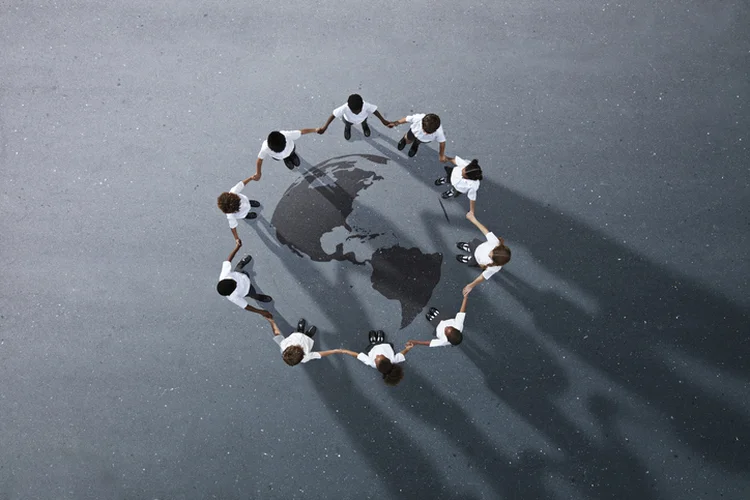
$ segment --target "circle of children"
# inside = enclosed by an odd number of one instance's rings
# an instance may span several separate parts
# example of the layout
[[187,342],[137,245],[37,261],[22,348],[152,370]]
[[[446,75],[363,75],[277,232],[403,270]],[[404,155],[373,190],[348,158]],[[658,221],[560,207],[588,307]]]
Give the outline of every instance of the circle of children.
[[[334,110],[322,127],[271,132],[262,144],[256,163],[256,173],[220,195],[217,201],[218,207],[225,213],[237,245],[223,263],[217,287],[218,293],[248,311],[263,315],[271,325],[275,341],[280,347],[284,361],[291,366],[334,354],[350,355],[380,372],[386,384],[393,386],[400,382],[404,374],[401,365],[405,360],[405,355],[416,345],[435,347],[461,344],[468,296],[472,289],[493,275],[510,260],[511,252],[502,239],[497,237],[476,219],[474,212],[477,192],[482,178],[482,171],[477,160],[468,161],[458,156],[452,158],[445,156],[445,137],[440,118],[435,114],[413,114],[395,121],[387,121],[373,104],[364,101],[359,94],[349,95],[347,102]],[[237,232],[238,219],[255,219],[258,215],[250,209],[260,207],[259,201],[249,199],[240,192],[249,182],[261,180],[263,161],[269,157],[282,162],[291,170],[300,165],[300,159],[296,152],[295,143],[302,135],[313,133],[324,134],[334,119],[340,118],[344,125],[344,139],[350,140],[352,125],[361,125],[364,136],[369,137],[371,133],[367,120],[373,114],[389,129],[409,122],[410,128],[397,144],[399,152],[409,144],[408,157],[416,156],[420,143],[439,142],[439,162],[453,164],[445,167],[445,175],[435,180],[435,185],[450,187],[441,196],[446,199],[466,194],[471,206],[466,216],[487,239],[476,247],[466,242],[458,242],[457,247],[462,253],[455,256],[458,262],[482,269],[479,276],[463,288],[463,299],[460,310],[453,319],[439,320],[440,312],[432,306],[425,317],[435,328],[434,340],[409,340],[402,351],[395,353],[393,343],[387,342],[383,330],[369,332],[369,345],[363,352],[357,353],[344,348],[317,352],[312,351],[317,328],[313,325],[308,328],[304,319],[300,319],[294,332],[284,338],[269,311],[248,305],[247,296],[260,303],[273,301],[270,296],[258,293],[252,283],[250,274],[244,269],[253,258],[249,255],[241,259],[233,272],[231,263],[242,244]]]

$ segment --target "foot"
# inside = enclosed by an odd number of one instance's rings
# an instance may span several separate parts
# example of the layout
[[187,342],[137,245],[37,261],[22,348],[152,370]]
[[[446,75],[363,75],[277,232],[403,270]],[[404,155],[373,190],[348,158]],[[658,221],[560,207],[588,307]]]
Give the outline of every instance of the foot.
[[236,269],[239,270],[243,269],[246,266],[251,262],[252,258],[252,256],[248,254],[240,260],[238,264]]
[[438,317],[440,313],[438,309],[434,307],[430,307],[430,308],[425,316],[428,321],[432,321],[437,317]]
[[471,248],[469,244],[465,242],[458,242],[456,245],[457,248],[465,252],[470,253],[471,253]]
[[344,135],[345,140],[347,140],[347,141],[351,139],[351,125],[346,124],[345,126]]
[[438,186],[447,184],[447,177],[440,177],[434,181],[435,185]]
[[363,133],[365,137],[370,137],[371,133],[369,126],[365,120],[362,124]]
[[397,145],[397,149],[400,151],[404,149],[406,144],[406,140],[405,137],[402,137],[402,138]]
[[466,255],[456,255],[456,259],[457,261],[462,263],[467,264],[471,262],[471,257]]
[[255,296],[254,295],[253,299],[259,302],[261,302],[265,303],[270,302],[273,300],[271,296],[266,295],[262,294],[259,294]]
[[300,318],[297,325],[296,332],[303,333],[304,333],[306,326],[306,321],[304,318]]
[[295,153],[293,153],[291,159],[292,162],[295,167],[301,166],[300,165],[301,162],[299,156]]
[[249,212],[245,217],[246,220],[251,220],[257,218],[257,213],[253,212]]
[[377,339],[377,332],[373,330],[372,330],[368,332],[368,335],[369,343],[372,344],[376,343]]
[[291,158],[286,158],[283,160],[285,165],[288,169],[293,170],[295,167],[294,163],[292,162]]
[[380,330],[379,330],[375,333],[377,333],[377,342],[381,343],[384,342],[385,342],[385,335],[384,331]]
[[260,202],[255,200],[249,200],[249,203],[251,207],[255,208],[260,207]]
[[418,150],[419,146],[419,142],[417,142],[415,141],[410,148],[410,149],[408,152],[408,157],[414,157],[416,154]]
[[443,199],[447,199],[455,197],[459,194],[455,189],[452,188],[447,191],[446,191],[440,195]]
[[317,327],[313,325],[305,332],[306,335],[311,338],[314,337],[314,336],[317,331]]

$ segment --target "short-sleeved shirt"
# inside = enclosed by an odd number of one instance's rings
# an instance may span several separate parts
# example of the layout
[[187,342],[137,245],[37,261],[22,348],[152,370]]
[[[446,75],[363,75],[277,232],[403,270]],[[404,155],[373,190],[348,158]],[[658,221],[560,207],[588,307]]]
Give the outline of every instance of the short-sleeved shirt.
[[311,352],[315,340],[301,332],[294,332],[285,338],[281,335],[274,335],[274,340],[280,347],[282,354],[289,346],[299,346],[303,349],[304,355],[300,363],[306,363],[311,360],[316,359],[321,359],[321,356],[319,352]]
[[362,110],[358,114],[354,114],[347,103],[333,110],[332,114],[337,118],[343,117],[347,122],[354,124],[359,124],[369,117],[373,112],[377,110],[377,106],[367,102],[363,102]]
[[248,304],[244,297],[248,294],[251,285],[249,277],[243,273],[235,272],[231,271],[231,263],[225,260],[222,264],[222,268],[219,280],[228,279],[234,280],[237,284],[235,290],[228,296],[226,298],[240,307],[244,309]]
[[369,366],[376,368],[375,358],[379,355],[382,355],[389,359],[394,364],[405,362],[405,356],[401,353],[394,353],[392,346],[387,343],[375,345],[368,353],[358,353],[357,359]]
[[238,219],[244,219],[250,210],[251,206],[247,197],[240,193],[245,186],[244,182],[240,181],[228,192],[239,195],[240,201],[240,207],[238,211],[230,214],[226,214],[230,228],[235,229],[238,225]]
[[422,120],[427,114],[416,114],[414,115],[410,115],[405,118],[407,122],[411,123],[410,129],[413,135],[421,142],[431,142],[435,140],[440,143],[446,141],[442,125],[434,132],[431,134],[427,134],[422,127]]
[[437,326],[435,334],[437,338],[432,340],[429,345],[429,347],[436,347],[452,345],[447,338],[444,330],[448,327],[452,327],[462,331],[465,317],[465,313],[458,312],[455,318],[441,321]]
[[270,149],[266,140],[263,141],[261,149],[258,155],[258,159],[265,159],[269,156],[277,160],[282,160],[290,156],[294,149],[294,141],[300,138],[302,134],[300,130],[295,130],[291,131],[280,131],[280,133],[284,135],[286,139],[286,145],[284,150],[278,153]]
[[455,160],[457,166],[452,169],[450,183],[459,192],[467,194],[468,200],[476,200],[476,195],[481,181],[462,178],[463,170],[470,162],[461,158],[456,155]]
[[[500,244],[499,239],[491,232],[487,232],[486,237],[487,241],[482,243],[475,249],[474,256],[477,263],[484,266],[488,266],[492,264],[492,260],[490,254],[494,248]],[[489,279],[493,275],[500,270],[503,266],[492,266],[487,268],[481,273],[485,280]]]

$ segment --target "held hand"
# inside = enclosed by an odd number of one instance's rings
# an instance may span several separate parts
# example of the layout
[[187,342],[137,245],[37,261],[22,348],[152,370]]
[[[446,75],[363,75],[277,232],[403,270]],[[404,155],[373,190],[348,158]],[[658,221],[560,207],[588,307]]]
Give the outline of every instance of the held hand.
[[236,241],[236,247],[234,247],[238,249],[242,246],[242,242],[241,239],[238,238],[234,241]]
[[444,155],[440,155],[439,157],[439,161],[444,163],[448,161],[448,158]]
[[263,310],[259,313],[259,314],[270,321],[272,321],[273,317],[273,316],[269,311]]
[[414,343],[412,340],[410,340],[406,342],[405,346],[406,348],[410,348],[414,347],[415,344]]
[[261,177],[261,175],[260,173],[256,173],[256,174],[250,177],[249,179],[252,181],[259,181]]
[[390,128],[394,128],[397,124],[395,122],[391,121],[392,122],[388,122],[387,127]]
[[464,296],[466,297],[472,291],[473,287],[473,285],[469,284],[464,287],[462,291],[463,295]]
[[327,128],[328,127],[320,127],[322,128],[318,128],[316,131],[319,135],[323,135],[326,132]]
[[469,211],[466,215],[466,218],[471,221],[475,221],[476,220],[475,215],[473,211]]
[[282,333],[273,319],[266,318],[269,322],[275,335],[278,335]]

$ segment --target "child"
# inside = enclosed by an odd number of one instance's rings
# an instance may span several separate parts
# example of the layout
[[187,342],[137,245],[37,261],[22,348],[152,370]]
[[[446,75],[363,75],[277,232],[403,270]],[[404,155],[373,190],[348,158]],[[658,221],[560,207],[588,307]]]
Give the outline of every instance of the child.
[[296,154],[294,141],[298,139],[303,135],[316,132],[316,128],[309,128],[305,129],[288,131],[272,131],[263,143],[256,162],[256,174],[249,179],[259,181],[261,177],[261,167],[264,159],[270,156],[275,160],[283,160],[285,165],[291,170],[300,165],[300,160],[298,155]]
[[502,238],[499,239],[483,225],[477,220],[473,212],[469,212],[466,216],[485,236],[487,241],[477,246],[472,255],[472,248],[467,242],[457,242],[457,248],[471,255],[457,255],[456,258],[459,262],[482,268],[482,273],[473,281],[463,288],[463,292],[464,296],[468,295],[475,286],[489,278],[501,269],[511,258],[511,251],[504,243]]
[[305,319],[300,319],[297,325],[297,330],[285,338],[274,322],[272,325],[274,337],[274,341],[279,345],[282,353],[282,357],[285,363],[290,366],[294,366],[300,363],[306,363],[311,360],[321,358],[338,352],[338,350],[332,350],[317,352],[311,352],[314,342],[313,338],[317,330],[316,326],[310,326],[305,333],[306,322]]
[[241,241],[238,236],[236,228],[238,225],[237,219],[255,219],[258,215],[254,212],[250,211],[250,208],[256,208],[260,206],[259,202],[255,200],[250,200],[244,195],[240,193],[243,189],[252,179],[251,177],[237,183],[229,192],[222,192],[217,200],[217,204],[221,211],[226,214],[230,229],[237,243],[241,245]]
[[390,386],[396,386],[403,378],[403,370],[399,364],[405,361],[405,356],[414,346],[408,342],[405,349],[398,353],[394,353],[394,348],[392,343],[386,342],[384,332],[381,330],[369,332],[369,346],[362,352],[358,354],[352,351],[344,349],[339,349],[339,352],[355,357],[362,362],[369,366],[376,369],[381,373],[386,384]]
[[363,131],[365,137],[370,137],[371,133],[370,129],[367,123],[367,118],[372,114],[379,118],[383,125],[388,126],[389,122],[382,116],[375,105],[365,102],[359,94],[351,94],[346,103],[335,109],[329,117],[324,125],[317,130],[317,134],[324,134],[331,122],[336,118],[341,118],[345,125],[344,136],[346,140],[350,140],[351,136],[351,125],[361,123]]
[[447,175],[439,178],[434,183],[438,186],[446,184],[450,184],[452,188],[441,194],[442,198],[446,199],[458,196],[461,193],[466,193],[470,203],[470,212],[474,214],[476,195],[481,181],[483,177],[481,168],[476,159],[469,162],[458,156],[454,158],[446,158],[448,162],[453,163],[457,167],[444,167]]
[[[460,310],[453,319],[444,320],[439,322],[436,327],[435,334],[436,338],[430,341],[409,340],[414,345],[425,345],[431,347],[436,347],[452,345],[458,345],[462,342],[463,336],[462,332],[465,318],[466,307],[468,299],[468,294],[463,299]],[[434,325],[438,318],[440,313],[436,308],[432,307],[426,316],[427,320]]]
[[409,157],[415,156],[418,150],[419,144],[426,143],[436,140],[439,142],[439,158],[440,162],[446,162],[445,149],[445,137],[439,116],[435,114],[416,114],[407,116],[394,122],[390,122],[388,126],[392,128],[396,126],[407,122],[411,123],[410,130],[402,137],[397,146],[398,151],[403,150],[406,144],[413,144],[408,152]]
[[220,280],[217,285],[217,289],[218,293],[245,310],[259,314],[269,320],[273,318],[270,312],[250,306],[245,299],[245,297],[250,297],[259,302],[270,302],[273,300],[270,296],[257,293],[251,282],[251,277],[244,269],[253,258],[249,255],[245,256],[238,264],[233,273],[231,270],[231,262],[241,246],[241,242],[238,241],[234,249],[230,254],[227,260],[222,263],[222,269],[220,275]]

